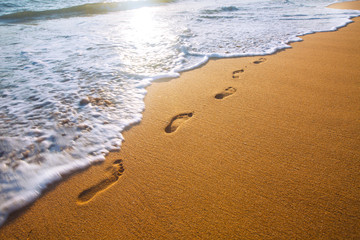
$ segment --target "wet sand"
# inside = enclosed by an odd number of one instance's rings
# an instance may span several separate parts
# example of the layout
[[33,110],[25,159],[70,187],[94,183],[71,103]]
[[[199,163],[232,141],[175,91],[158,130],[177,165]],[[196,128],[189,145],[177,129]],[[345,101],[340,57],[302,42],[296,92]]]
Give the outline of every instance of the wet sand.
[[[355,18],[355,22],[335,32],[311,34],[303,37],[304,41],[291,44],[292,48],[270,56],[212,60],[203,67],[182,74],[180,78],[154,83],[150,86],[145,100],[146,108],[142,122],[124,133],[125,141],[120,152],[109,154],[105,162],[73,175],[48,191],[38,200],[26,209],[14,214],[0,230],[0,239],[356,239],[360,237],[360,18]],[[337,4],[336,7],[360,9],[360,1]]]

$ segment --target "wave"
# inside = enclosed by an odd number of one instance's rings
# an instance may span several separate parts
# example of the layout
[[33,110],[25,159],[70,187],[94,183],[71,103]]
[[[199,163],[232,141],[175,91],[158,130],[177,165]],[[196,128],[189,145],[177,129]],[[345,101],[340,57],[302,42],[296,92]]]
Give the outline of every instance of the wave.
[[111,2],[93,3],[80,5],[64,8],[39,11],[25,11],[8,14],[0,16],[0,20],[8,22],[23,22],[39,20],[44,20],[77,17],[90,15],[103,14],[114,12],[128,10],[144,7],[157,5],[167,3],[174,2],[174,0],[149,0],[145,1],[135,1],[115,2]]
[[242,10],[243,9],[233,6],[228,6],[224,7],[220,7],[216,9],[207,9],[200,12],[203,14],[216,14],[226,12],[233,12]]

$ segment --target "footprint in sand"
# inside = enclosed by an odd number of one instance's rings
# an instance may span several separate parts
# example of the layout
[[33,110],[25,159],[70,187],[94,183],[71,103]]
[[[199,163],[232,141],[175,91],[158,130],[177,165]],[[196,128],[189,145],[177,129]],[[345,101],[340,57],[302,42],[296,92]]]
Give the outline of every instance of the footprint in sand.
[[192,111],[191,113],[185,113],[177,115],[174,117],[172,119],[165,129],[166,134],[167,133],[171,133],[176,131],[180,125],[184,123],[186,121],[193,116],[193,115]]
[[243,73],[244,71],[244,69],[240,69],[240,70],[233,71],[232,76],[232,78],[239,78],[240,77],[240,73]]
[[123,164],[121,159],[117,159],[119,160],[114,161],[113,166],[110,167],[106,170],[109,171],[109,174],[106,179],[105,179],[101,181],[97,184],[85,190],[79,194],[77,203],[83,204],[88,202],[94,198],[97,194],[105,190],[115,183],[123,173],[124,169]]
[[266,58],[260,58],[252,63],[257,64],[258,64],[262,63],[266,61]]
[[215,98],[218,99],[222,99],[235,93],[236,91],[236,89],[232,87],[229,87],[227,88],[222,92],[215,95]]

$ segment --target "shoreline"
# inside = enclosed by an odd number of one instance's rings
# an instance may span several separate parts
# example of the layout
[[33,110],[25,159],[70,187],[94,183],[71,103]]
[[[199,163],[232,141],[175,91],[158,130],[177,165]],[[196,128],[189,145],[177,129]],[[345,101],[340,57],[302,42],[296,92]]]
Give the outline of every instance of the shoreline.
[[[291,43],[292,48],[262,57],[252,57],[211,60],[204,66],[181,74],[180,78],[161,83],[153,82],[145,99],[146,107],[142,122],[124,133],[125,140],[119,153],[110,153],[104,164],[96,165],[59,183],[55,189],[51,189],[15,219],[8,221],[1,229],[0,237],[35,238],[109,238],[115,233],[124,238],[183,238],[240,237],[244,238],[299,237],[341,237],[360,236],[360,225],[354,221],[359,218],[360,207],[356,200],[360,190],[355,188],[359,180],[356,160],[359,156],[358,117],[354,103],[359,103],[356,75],[360,74],[355,59],[360,55],[350,47],[333,44],[333,34],[350,41],[353,37],[338,36],[344,32],[355,31],[351,25],[360,25],[359,18],[354,18],[356,22],[332,32],[319,33],[302,36],[305,41]],[[317,50],[326,44],[340,60],[330,59]],[[336,81],[333,71],[338,79],[345,75],[347,84]],[[79,195],[84,192],[85,201],[79,203]],[[344,5],[360,5],[356,3],[340,3]],[[312,221],[307,224],[304,214]],[[309,55],[318,61],[308,60]],[[348,84],[352,84],[355,89],[349,89]],[[34,225],[36,218],[41,222]],[[318,220],[325,226],[320,226]]]

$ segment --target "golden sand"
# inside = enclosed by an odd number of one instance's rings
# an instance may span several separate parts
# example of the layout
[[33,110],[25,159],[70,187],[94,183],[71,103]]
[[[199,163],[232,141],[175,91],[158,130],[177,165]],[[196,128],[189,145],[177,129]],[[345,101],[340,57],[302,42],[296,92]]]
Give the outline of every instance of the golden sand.
[[[125,140],[120,153],[110,153],[105,162],[73,175],[47,192],[30,207],[13,215],[0,230],[0,239],[360,239],[360,19],[356,18],[355,22],[335,32],[313,34],[303,37],[304,41],[291,44],[292,48],[270,56],[215,60],[198,69],[184,73],[177,79],[155,83],[150,86],[145,100],[146,108],[142,122],[124,134]],[[335,6],[360,9],[360,1]]]

